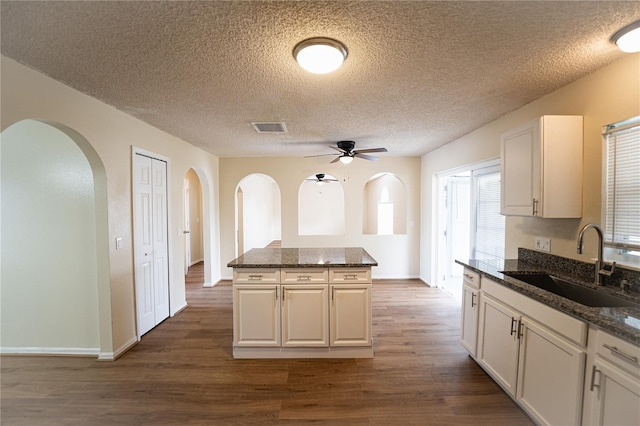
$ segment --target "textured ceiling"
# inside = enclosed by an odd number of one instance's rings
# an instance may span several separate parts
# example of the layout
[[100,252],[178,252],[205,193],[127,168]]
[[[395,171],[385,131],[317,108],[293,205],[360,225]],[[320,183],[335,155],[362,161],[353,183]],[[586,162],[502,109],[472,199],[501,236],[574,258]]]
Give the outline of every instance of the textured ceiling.
[[[640,18],[640,2],[472,1],[359,1],[355,2],[279,1],[141,1],[59,2],[1,1],[1,53],[218,156],[301,156],[333,152],[325,146],[343,139],[357,140],[357,148],[387,147],[391,156],[417,156],[428,152],[622,57],[609,38],[616,30]],[[297,42],[317,35],[341,40],[350,52],[342,68],[330,75],[313,75],[297,67],[291,52]],[[285,121],[288,134],[258,134],[251,125],[251,121]]]

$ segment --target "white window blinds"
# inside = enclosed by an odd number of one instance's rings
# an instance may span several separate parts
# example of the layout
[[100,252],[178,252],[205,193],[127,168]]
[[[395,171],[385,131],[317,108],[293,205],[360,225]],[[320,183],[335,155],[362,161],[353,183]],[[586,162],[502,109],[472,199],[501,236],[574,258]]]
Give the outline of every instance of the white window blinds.
[[475,232],[475,244],[473,252],[473,258],[480,259],[504,258],[505,224],[505,219],[500,213],[500,172],[493,172],[495,173],[474,175],[476,196],[475,204],[475,223],[476,227]]
[[605,127],[604,132],[606,147],[605,180],[605,242],[607,246],[625,249],[640,249],[640,116],[620,123],[613,124]]

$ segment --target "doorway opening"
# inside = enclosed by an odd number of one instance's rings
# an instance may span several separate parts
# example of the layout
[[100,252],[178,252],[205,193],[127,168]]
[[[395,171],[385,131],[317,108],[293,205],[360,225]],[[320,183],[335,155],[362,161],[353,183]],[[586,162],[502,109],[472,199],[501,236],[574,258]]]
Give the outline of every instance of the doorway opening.
[[281,201],[280,188],[273,178],[267,175],[256,173],[244,177],[239,183],[236,189],[236,253],[238,257],[253,248],[262,248],[274,242],[281,240]]
[[500,215],[500,171],[498,161],[473,166],[439,175],[437,181],[437,244],[436,285],[460,301],[462,293],[462,279],[463,267],[455,262],[456,259],[479,259],[502,258],[504,254],[505,230],[504,217]]
[[192,168],[187,171],[184,178],[183,219],[184,250],[185,252],[184,264],[185,268],[185,275],[187,275],[191,266],[204,261],[203,226],[203,201],[202,186],[199,178],[195,170]]

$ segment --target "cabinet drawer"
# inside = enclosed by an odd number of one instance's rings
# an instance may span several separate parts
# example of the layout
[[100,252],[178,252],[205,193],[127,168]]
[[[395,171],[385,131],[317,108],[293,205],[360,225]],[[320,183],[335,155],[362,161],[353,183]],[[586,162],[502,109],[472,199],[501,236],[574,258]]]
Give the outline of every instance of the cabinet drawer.
[[480,278],[479,274],[469,269],[465,268],[463,274],[463,280],[464,284],[466,284],[476,289],[480,289]]
[[233,273],[234,279],[234,283],[266,283],[271,284],[280,282],[280,270],[272,268],[245,268],[241,269],[234,269]]
[[303,269],[281,269],[281,279],[282,283],[328,283],[328,268],[305,268]]
[[613,364],[640,377],[640,348],[631,343],[621,339],[601,330],[598,330],[596,340],[596,351],[599,356],[607,360]]
[[333,268],[329,270],[329,281],[332,283],[371,283],[371,272],[370,268]]

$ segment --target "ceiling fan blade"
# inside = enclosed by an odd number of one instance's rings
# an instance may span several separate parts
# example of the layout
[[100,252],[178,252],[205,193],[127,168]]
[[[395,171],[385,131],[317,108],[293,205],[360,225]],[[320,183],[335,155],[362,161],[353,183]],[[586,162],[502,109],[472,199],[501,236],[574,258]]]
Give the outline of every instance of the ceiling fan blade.
[[387,152],[389,151],[385,148],[374,148],[370,149],[365,149],[353,151],[356,153],[364,153],[383,152]]
[[329,154],[322,154],[318,155],[304,156],[303,158],[319,157],[324,156],[332,156],[339,155],[341,154],[331,153]]
[[371,161],[376,161],[379,159],[376,157],[372,156],[363,154],[359,152],[357,153],[355,153],[355,157],[361,158],[364,159]]
[[341,153],[346,153],[348,152],[340,148],[333,146],[328,146],[331,148]]
[[330,164],[338,162],[340,160],[341,156],[336,157],[334,160],[333,159],[330,163]]

